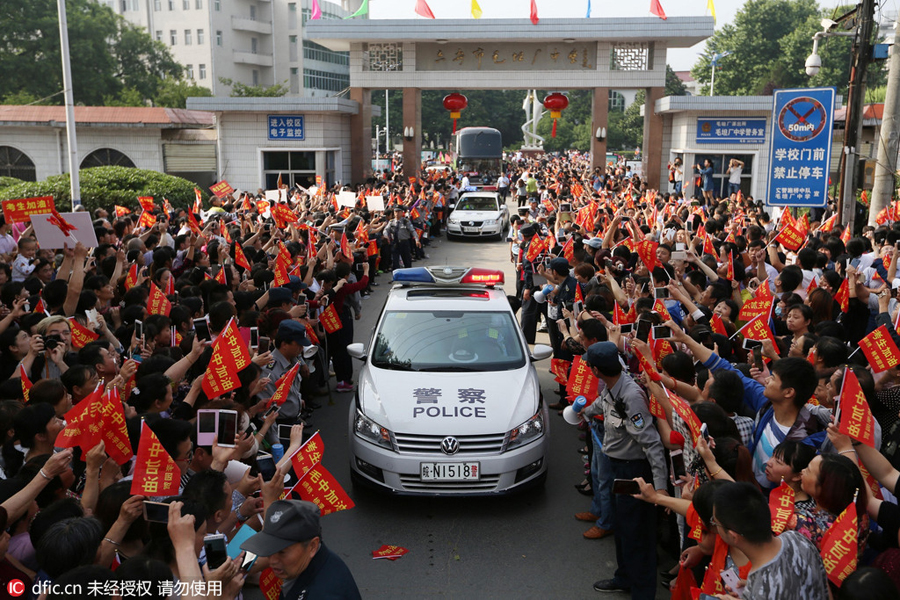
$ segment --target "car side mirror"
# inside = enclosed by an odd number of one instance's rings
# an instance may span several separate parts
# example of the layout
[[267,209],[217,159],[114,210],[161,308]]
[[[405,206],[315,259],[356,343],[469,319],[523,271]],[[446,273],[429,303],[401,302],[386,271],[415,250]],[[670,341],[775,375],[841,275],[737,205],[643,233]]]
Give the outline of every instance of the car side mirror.
[[367,357],[364,344],[362,343],[354,343],[347,346],[347,353],[352,357],[361,360],[365,361]]
[[[553,353],[552,347],[542,344],[536,344],[533,349],[531,353],[531,360],[534,362],[544,360],[551,357]],[[349,345],[348,348],[349,351]]]

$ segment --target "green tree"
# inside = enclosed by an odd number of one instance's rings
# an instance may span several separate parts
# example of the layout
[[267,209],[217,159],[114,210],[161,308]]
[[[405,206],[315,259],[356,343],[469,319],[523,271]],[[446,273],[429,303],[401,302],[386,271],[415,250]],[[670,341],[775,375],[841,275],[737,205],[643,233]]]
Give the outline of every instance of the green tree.
[[[181,77],[181,68],[173,59],[164,45],[155,41],[142,29],[131,25],[106,6],[94,0],[67,0],[67,13],[74,102],[98,106],[107,98],[119,98],[123,90],[130,88],[137,90],[145,100],[152,98],[162,77]],[[34,98],[47,98],[50,103],[61,104],[63,100],[57,5],[54,0],[3,0],[0,4],[0,81],[4,81],[4,102],[19,100],[25,94]]]
[[684,84],[675,72],[670,65],[666,64],[665,96],[682,96],[687,95],[687,90]]
[[246,85],[228,78],[218,78],[221,83],[232,88],[230,97],[281,97],[285,95],[290,91],[286,81],[283,83],[266,86],[259,85],[255,86],[250,85]]
[[157,90],[156,96],[154,98],[154,104],[158,106],[172,108],[186,108],[186,102],[188,97],[208,97],[213,95],[211,90],[188,81],[169,78],[163,81]]

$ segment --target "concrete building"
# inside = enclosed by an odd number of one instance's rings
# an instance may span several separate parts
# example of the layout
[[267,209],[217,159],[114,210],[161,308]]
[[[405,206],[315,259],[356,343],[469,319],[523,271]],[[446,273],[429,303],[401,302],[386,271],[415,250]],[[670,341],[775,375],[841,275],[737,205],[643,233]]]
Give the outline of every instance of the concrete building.
[[[304,29],[311,12],[311,0],[97,0],[132,23],[146,29],[154,39],[167,45],[176,61],[184,65],[186,78],[212,90],[215,96],[228,96],[232,89],[220,81],[226,79],[247,85],[271,86],[277,84],[287,85],[292,96],[331,96],[349,87],[349,60],[347,52],[336,52],[304,39]],[[321,0],[322,19],[341,19],[359,8],[362,0],[344,0],[339,4]]]

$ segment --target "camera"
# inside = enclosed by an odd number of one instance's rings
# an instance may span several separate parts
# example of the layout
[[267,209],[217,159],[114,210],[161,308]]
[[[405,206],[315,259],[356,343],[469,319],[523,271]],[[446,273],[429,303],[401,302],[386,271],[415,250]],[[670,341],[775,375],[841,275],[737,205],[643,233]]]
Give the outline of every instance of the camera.
[[43,337],[44,346],[45,350],[51,351],[59,345],[63,343],[61,336],[57,335],[51,335]]

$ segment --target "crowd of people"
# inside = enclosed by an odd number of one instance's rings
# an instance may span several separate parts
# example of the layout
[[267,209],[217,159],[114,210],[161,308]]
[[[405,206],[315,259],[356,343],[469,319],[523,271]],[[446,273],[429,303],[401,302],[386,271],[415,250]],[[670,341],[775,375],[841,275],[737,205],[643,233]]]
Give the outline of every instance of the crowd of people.
[[[684,190],[684,173],[669,178],[671,191],[649,189],[637,174],[616,165],[591,170],[589,157],[574,153],[509,162],[500,183],[517,198],[507,242],[517,275],[514,303],[528,344],[545,330],[553,347],[558,399],[550,408],[563,413],[577,397],[586,478],[575,487],[592,500],[576,518],[590,524],[585,539],[615,538],[618,569],[593,585],[596,591],[629,591],[634,598],[655,598],[660,578],[676,598],[691,598],[692,588],[723,598],[897,598],[900,512],[896,502],[900,462],[900,355],[883,369],[858,348],[877,331],[900,344],[896,327],[900,225],[865,226],[858,237],[835,221],[830,207],[805,214],[765,206],[740,191]],[[214,196],[206,207],[172,208],[168,202],[143,200],[143,214],[110,207],[93,212],[97,247],[42,248],[26,224],[0,223],[0,430],[3,434],[0,492],[0,578],[38,584],[151,581],[147,597],[236,597],[247,583],[269,589],[278,580],[284,598],[360,595],[347,566],[322,543],[319,506],[281,494],[294,454],[305,444],[322,396],[355,390],[348,348],[367,296],[381,275],[423,259],[430,240],[443,234],[450,207],[465,189],[464,174],[436,169],[411,176],[385,171],[353,189],[355,206],[339,203],[341,188],[284,188],[281,202],[266,202],[264,193]],[[138,449],[152,436],[178,468],[177,495],[133,494],[135,470],[146,473]],[[128,447],[72,439],[72,428],[102,394],[124,418]],[[241,337],[249,358],[226,393],[212,394],[204,378],[216,369],[215,343]],[[873,417],[871,437],[846,429],[833,409],[849,384],[856,385],[865,405]],[[234,443],[197,437],[198,410],[236,413]],[[243,526],[253,530],[237,557],[212,564],[206,536],[244,539]],[[673,556],[675,567],[657,574],[659,546]],[[151,517],[144,502],[162,502],[165,518]],[[107,586],[96,597],[112,597],[118,590]],[[66,597],[50,589],[43,598]]]
[[[660,583],[679,599],[702,593],[721,598],[897,598],[900,591],[897,507],[900,355],[897,351],[899,225],[879,214],[879,227],[864,226],[858,236],[837,222],[833,204],[807,212],[766,206],[734,186],[718,191],[703,181],[709,162],[696,166],[699,181],[686,188],[680,158],[670,164],[669,191],[653,190],[618,165],[591,171],[584,157],[572,154],[522,165],[512,186],[534,177],[539,191],[529,196],[509,232],[510,259],[517,265],[521,326],[529,344],[545,326],[554,352],[559,398],[551,410],[577,410],[586,478],[575,488],[592,499],[575,518],[591,525],[583,535],[591,541],[614,536],[618,569],[593,584],[597,592],[630,592],[632,598],[654,598]],[[672,556],[675,567],[658,572],[657,547]],[[744,164],[734,158],[728,166],[739,174]]]

